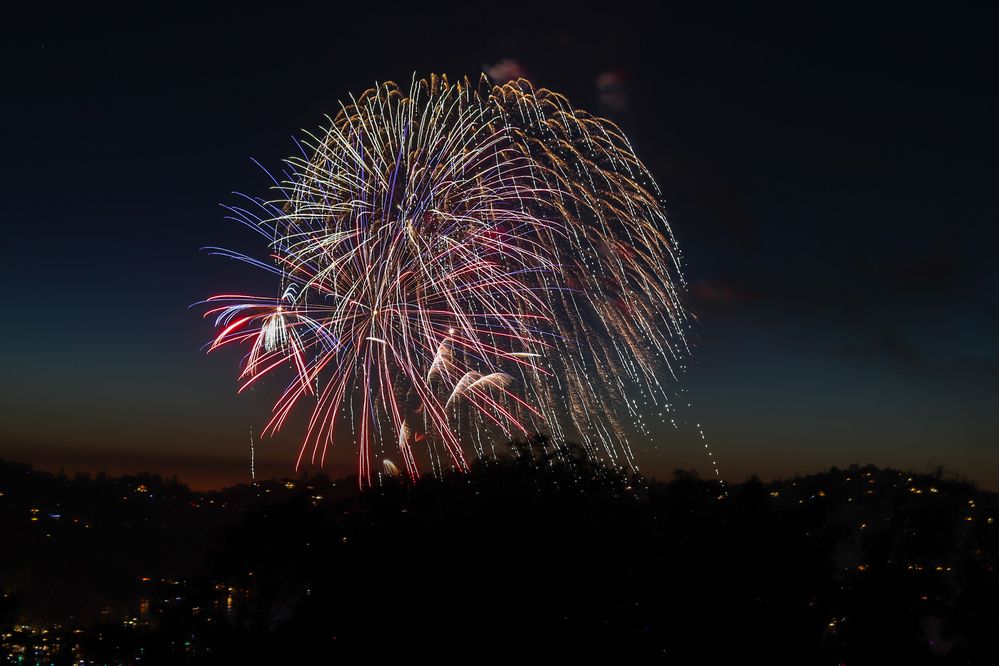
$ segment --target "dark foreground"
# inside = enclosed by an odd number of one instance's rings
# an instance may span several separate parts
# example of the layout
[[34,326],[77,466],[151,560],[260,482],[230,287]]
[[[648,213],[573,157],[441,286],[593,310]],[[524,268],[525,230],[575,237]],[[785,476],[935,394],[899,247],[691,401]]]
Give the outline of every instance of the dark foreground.
[[0,512],[6,544],[0,549],[3,655],[10,663],[243,664],[338,663],[357,656],[375,664],[404,659],[419,663],[538,663],[544,659],[588,663],[999,664],[998,497],[951,478],[858,467],[768,484],[753,481],[729,488],[679,472],[671,482],[643,482],[582,463],[555,464],[524,444],[508,462],[478,468],[471,475],[411,485],[393,482],[360,495],[350,480],[334,483],[325,477],[265,483],[206,494],[152,476],[67,479],[0,462]]

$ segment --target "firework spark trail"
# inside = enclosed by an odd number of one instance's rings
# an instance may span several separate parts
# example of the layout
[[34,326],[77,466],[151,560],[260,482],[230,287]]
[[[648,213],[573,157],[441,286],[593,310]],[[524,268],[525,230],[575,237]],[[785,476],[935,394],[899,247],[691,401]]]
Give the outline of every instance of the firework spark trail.
[[590,454],[633,469],[634,459],[622,415],[640,423],[635,396],[656,405],[671,403],[660,370],[675,377],[674,367],[687,353],[681,258],[664,213],[657,185],[614,123],[573,108],[564,97],[520,79],[500,86],[434,76],[413,82],[408,94],[392,83],[379,85],[350,100],[325,128],[302,143],[303,156],[286,160],[288,170],[273,200],[254,199],[260,215],[246,207],[228,206],[231,217],[269,238],[273,265],[223,249],[218,252],[280,274],[279,298],[225,293],[208,300],[218,331],[210,349],[238,343],[249,345],[240,377],[242,390],[282,367],[296,374],[277,401],[263,434],[277,432],[297,405],[310,400],[312,412],[298,458],[324,461],[334,439],[337,419],[347,420],[357,440],[360,485],[371,485],[372,454],[396,449],[410,478],[420,476],[420,460],[434,468],[468,469],[468,441],[481,456],[490,432],[509,436],[547,430],[559,441],[578,439]]

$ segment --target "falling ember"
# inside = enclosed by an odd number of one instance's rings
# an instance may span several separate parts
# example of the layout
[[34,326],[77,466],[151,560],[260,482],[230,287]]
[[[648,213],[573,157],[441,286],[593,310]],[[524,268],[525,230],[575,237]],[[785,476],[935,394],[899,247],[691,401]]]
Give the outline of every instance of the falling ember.
[[[467,469],[471,457],[485,455],[494,439],[548,431],[556,442],[578,439],[590,454],[619,466],[634,467],[627,424],[642,424],[637,403],[668,407],[675,363],[687,354],[680,256],[665,216],[658,187],[615,124],[573,108],[563,96],[519,79],[500,85],[434,76],[413,82],[408,94],[393,83],[379,85],[350,100],[327,126],[302,143],[302,155],[287,160],[288,171],[273,200],[250,199],[259,212],[233,205],[232,215],[269,238],[272,263],[218,250],[279,275],[279,297],[223,294],[208,300],[218,331],[210,349],[241,342],[249,347],[240,377],[240,391],[279,369],[292,369],[295,375],[277,400],[263,434],[277,432],[299,404],[311,408],[297,464],[307,457],[321,465],[337,439],[357,443],[360,485],[372,484],[371,458],[381,452],[399,454],[406,475],[415,480],[423,470]],[[382,471],[390,476],[400,468],[385,458]]]
[[393,478],[401,476],[401,472],[397,465],[392,461],[386,458],[383,462],[383,474],[387,477]]

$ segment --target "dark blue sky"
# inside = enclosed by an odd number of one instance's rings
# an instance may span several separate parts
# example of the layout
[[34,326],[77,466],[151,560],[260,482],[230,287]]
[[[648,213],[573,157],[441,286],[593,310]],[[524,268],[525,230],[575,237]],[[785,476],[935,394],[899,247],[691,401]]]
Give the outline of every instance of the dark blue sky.
[[[8,302],[0,339],[3,368],[0,455],[54,469],[162,470],[201,486],[245,479],[248,427],[261,422],[266,405],[234,396],[237,355],[205,358],[198,350],[212,331],[188,305],[214,292],[268,283],[242,266],[198,253],[201,246],[217,244],[260,253],[255,237],[221,218],[234,190],[261,194],[268,183],[249,158],[275,169],[294,148],[289,136],[319,125],[341,97],[381,81],[439,72],[472,75],[504,59],[514,59],[536,83],[563,92],[577,105],[619,121],[660,183],[687,262],[690,307],[699,317],[694,365],[684,382],[693,400],[688,419],[702,424],[725,475],[735,480],[755,471],[768,478],[859,461],[923,470],[940,464],[994,489],[999,487],[999,302],[997,169],[996,12],[952,2],[934,7],[881,3],[736,7],[622,3],[596,13],[535,3],[427,9],[422,3],[294,10],[280,3],[265,11],[168,10],[128,14],[34,15],[8,26],[2,111],[4,256],[0,265]],[[690,432],[669,433],[643,458],[646,472],[663,476],[678,467],[710,468]],[[290,437],[262,444],[263,473],[290,473],[296,440]],[[338,473],[354,453],[343,450],[330,471]]]

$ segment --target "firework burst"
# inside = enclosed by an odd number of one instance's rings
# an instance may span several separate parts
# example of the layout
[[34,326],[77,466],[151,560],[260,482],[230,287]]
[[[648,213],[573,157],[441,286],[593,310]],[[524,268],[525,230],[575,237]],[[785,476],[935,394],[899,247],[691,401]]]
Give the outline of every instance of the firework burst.
[[241,342],[249,347],[240,373],[240,391],[280,369],[293,369],[293,378],[277,399],[263,434],[278,431],[298,405],[311,409],[298,459],[323,463],[335,440],[350,438],[357,446],[360,485],[372,483],[372,462],[394,454],[402,465],[384,464],[415,479],[424,470],[467,469],[471,456],[491,455],[495,439],[549,431],[554,442],[576,440],[592,455],[622,466],[635,467],[627,433],[642,426],[638,403],[666,406],[676,363],[687,354],[680,256],[662,208],[658,186],[615,124],[573,108],[563,96],[519,79],[501,86],[435,76],[414,82],[408,93],[388,82],[351,99],[324,129],[302,142],[302,156],[287,160],[286,179],[275,183],[276,197],[230,208],[233,216],[269,238],[270,262],[225,252],[279,275],[278,297],[221,294],[208,300],[218,330],[210,349]]

